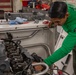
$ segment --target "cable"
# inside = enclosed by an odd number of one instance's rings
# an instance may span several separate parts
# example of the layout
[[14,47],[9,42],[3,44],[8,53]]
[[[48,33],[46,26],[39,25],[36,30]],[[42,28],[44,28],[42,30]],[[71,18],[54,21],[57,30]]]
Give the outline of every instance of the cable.
[[[71,75],[70,74],[63,70],[59,69],[59,67],[54,64],[54,67],[56,67],[56,69],[53,68],[53,69],[50,70],[57,70],[58,71],[56,72],[61,71],[67,74],[67,75]],[[59,75],[60,75],[60,74],[59,73]]]
[[57,70],[58,71],[59,70],[67,74],[67,75],[71,75],[70,74],[62,70],[58,69],[50,69],[53,70]]

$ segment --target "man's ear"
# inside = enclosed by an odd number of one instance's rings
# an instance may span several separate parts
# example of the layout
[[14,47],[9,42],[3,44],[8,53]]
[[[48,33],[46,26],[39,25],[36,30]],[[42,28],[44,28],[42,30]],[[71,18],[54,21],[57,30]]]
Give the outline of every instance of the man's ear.
[[69,15],[68,11],[66,14],[67,18]]

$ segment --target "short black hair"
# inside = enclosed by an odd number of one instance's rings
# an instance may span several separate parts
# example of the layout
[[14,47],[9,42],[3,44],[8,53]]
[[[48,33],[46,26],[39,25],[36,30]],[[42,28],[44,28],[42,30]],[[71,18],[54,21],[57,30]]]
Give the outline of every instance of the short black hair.
[[52,3],[49,11],[49,17],[52,18],[64,18],[67,11],[67,4],[64,2],[56,1]]

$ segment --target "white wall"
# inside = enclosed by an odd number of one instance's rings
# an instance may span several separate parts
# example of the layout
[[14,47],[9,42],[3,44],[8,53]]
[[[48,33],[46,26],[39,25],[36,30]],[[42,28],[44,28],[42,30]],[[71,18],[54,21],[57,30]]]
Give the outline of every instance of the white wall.
[[18,10],[22,9],[22,4],[21,0],[13,0],[13,10],[14,12],[18,12]]

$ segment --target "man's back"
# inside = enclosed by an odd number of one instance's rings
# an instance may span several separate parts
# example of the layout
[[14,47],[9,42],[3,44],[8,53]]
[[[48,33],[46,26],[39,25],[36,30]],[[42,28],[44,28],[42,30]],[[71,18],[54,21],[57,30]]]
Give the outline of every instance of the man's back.
[[64,30],[68,33],[70,32],[74,32],[74,31],[76,27],[76,15],[75,17],[76,13],[76,10],[75,6],[71,5],[72,4],[67,4],[68,8],[69,17],[67,19],[64,25],[62,26]]

